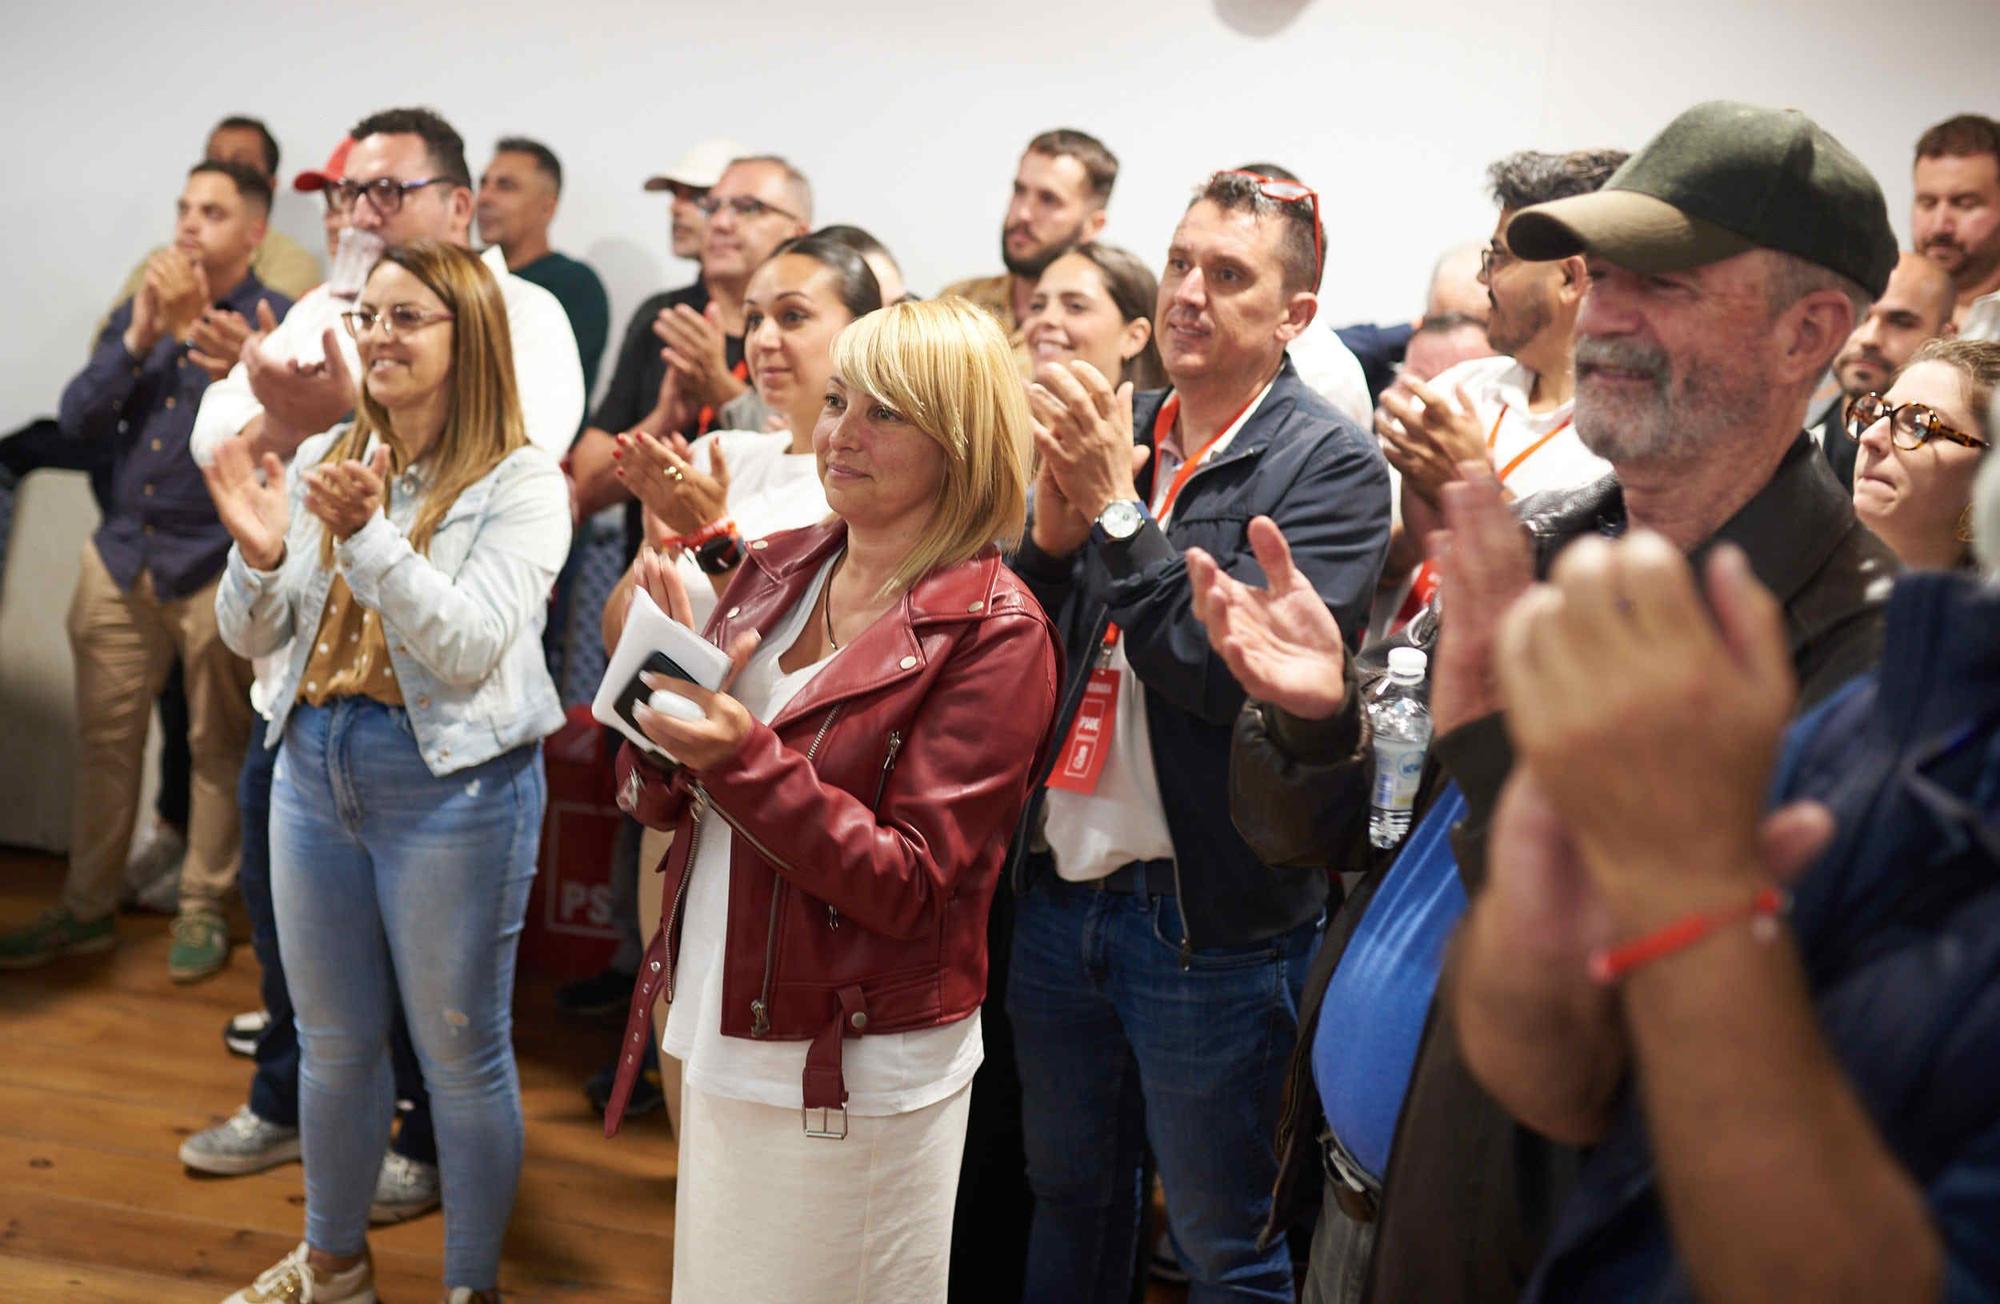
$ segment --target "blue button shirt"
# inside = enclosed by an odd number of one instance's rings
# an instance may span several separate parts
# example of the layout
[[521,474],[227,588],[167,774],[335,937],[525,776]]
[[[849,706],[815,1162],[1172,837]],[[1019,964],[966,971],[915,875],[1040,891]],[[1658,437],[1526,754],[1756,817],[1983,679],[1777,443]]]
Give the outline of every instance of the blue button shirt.
[[[165,337],[136,360],[127,352],[122,338],[133,317],[129,299],[114,311],[87,366],[63,390],[58,420],[63,436],[107,447],[111,460],[103,523],[92,539],[106,568],[121,590],[129,590],[142,571],[150,571],[155,594],[166,601],[196,592],[220,574],[232,540],[217,517],[188,443],[209,375],[190,358],[184,342]],[[282,318],[291,302],[248,275],[216,303],[254,323],[260,299]]]
[[1387,1168],[1390,1149],[1439,974],[1445,945],[1467,902],[1449,840],[1449,831],[1466,813],[1466,802],[1455,782],[1442,787],[1380,884],[1348,941],[1323,997],[1312,1053],[1314,1076],[1327,1122],[1345,1149],[1378,1183]]

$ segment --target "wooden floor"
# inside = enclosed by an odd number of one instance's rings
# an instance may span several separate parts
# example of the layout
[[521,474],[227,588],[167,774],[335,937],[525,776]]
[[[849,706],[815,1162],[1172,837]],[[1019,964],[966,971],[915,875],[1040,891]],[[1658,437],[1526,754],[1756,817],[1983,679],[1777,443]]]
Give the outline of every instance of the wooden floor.
[[[118,920],[122,946],[109,956],[75,958],[29,973],[0,973],[0,1304],[214,1304],[291,1249],[303,1235],[302,1170],[296,1163],[253,1176],[220,1179],[191,1176],[174,1155],[184,1137],[227,1116],[246,1099],[250,1062],[226,1053],[219,1034],[229,1015],[259,1006],[254,955],[240,945],[222,976],[182,988],[166,977],[167,920],[127,915]],[[527,1123],[526,1162],[500,1279],[511,1301],[618,1301],[663,1300],[670,1275],[675,1153],[664,1113],[632,1122],[610,1143],[579,1087],[616,1040],[616,1030],[580,1028],[555,1016],[549,983],[524,977],[518,991],[516,1040]],[[441,1298],[442,1219],[434,1215],[371,1233],[379,1289],[386,1304],[431,1304]],[[55,898],[61,861],[0,851],[0,928],[24,922]]]
[[[108,956],[73,958],[38,971],[0,974],[0,1304],[215,1304],[293,1248],[303,1234],[302,1169],[294,1163],[252,1177],[214,1178],[190,1174],[174,1157],[184,1137],[223,1119],[245,1101],[250,1062],[226,1053],[219,1033],[230,1015],[259,1006],[254,955],[240,944],[223,975],[188,988],[166,977],[167,920],[130,914],[117,921],[122,945]],[[523,976],[516,999],[516,1043],[527,1124],[525,1168],[507,1239],[500,1283],[511,1301],[662,1301],[671,1277],[675,1150],[664,1113],[633,1121],[610,1143],[579,1087],[616,1039],[616,1029],[581,1027],[555,1015],[551,982]],[[428,1304],[441,1298],[442,1221],[436,1214],[370,1233],[379,1290],[386,1304]],[[0,849],[0,929],[27,921],[56,898],[61,860]],[[1147,1304],[1184,1301],[1184,1288],[1151,1283]],[[240,916],[233,933],[248,937]]]

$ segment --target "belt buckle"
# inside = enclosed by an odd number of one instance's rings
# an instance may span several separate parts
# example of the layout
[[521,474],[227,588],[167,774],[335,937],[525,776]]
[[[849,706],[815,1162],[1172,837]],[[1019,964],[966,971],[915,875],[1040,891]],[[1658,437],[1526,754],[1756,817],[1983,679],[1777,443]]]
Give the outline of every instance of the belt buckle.
[[[814,1111],[809,1107],[801,1107],[803,1134],[808,1138],[844,1140],[848,1133],[847,1111],[844,1106],[820,1108],[820,1127],[814,1128],[810,1116]],[[838,1113],[839,1131],[832,1130],[832,1116]]]

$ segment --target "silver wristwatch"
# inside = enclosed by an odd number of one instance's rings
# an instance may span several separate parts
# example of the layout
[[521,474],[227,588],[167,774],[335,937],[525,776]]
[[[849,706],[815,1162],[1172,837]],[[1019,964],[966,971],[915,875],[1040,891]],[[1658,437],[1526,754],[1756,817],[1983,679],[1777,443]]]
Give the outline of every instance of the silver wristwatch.
[[1136,499],[1112,500],[1097,517],[1094,523],[1108,539],[1119,541],[1129,540],[1137,534],[1146,520],[1145,505]]

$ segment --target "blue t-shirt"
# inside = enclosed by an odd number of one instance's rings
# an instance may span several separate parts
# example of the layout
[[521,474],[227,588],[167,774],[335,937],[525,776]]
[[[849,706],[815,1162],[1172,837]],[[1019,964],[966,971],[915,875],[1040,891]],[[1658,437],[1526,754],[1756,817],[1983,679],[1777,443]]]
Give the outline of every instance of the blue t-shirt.
[[1467,804],[1455,783],[1447,783],[1410,834],[1350,938],[1323,997],[1312,1053],[1313,1072],[1326,1120],[1348,1153],[1379,1181],[1386,1170],[1392,1141],[1441,967],[1444,946],[1467,903],[1448,836],[1450,828],[1464,816]]

